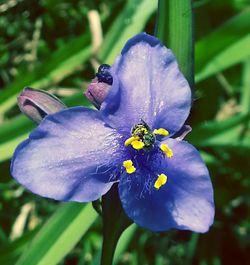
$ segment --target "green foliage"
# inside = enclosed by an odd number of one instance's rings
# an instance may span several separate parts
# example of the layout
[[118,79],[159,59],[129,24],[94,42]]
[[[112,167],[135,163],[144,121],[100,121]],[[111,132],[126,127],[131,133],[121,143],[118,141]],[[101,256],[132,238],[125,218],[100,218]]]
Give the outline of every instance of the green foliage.
[[234,16],[230,19],[224,23],[217,29],[213,31],[209,34],[197,42],[196,49],[196,65],[197,69],[196,80],[198,82],[204,80],[212,75],[230,67],[238,63],[243,61],[250,56],[250,52],[248,48],[250,44],[250,39],[249,32],[250,22],[249,18],[250,14],[250,10],[248,8],[242,12]]
[[[157,17],[157,21],[156,34],[163,42],[166,45],[173,50],[179,64],[181,70],[189,82],[190,86],[193,86],[194,78],[194,53],[193,30],[193,23],[192,4],[192,0],[185,1],[179,0],[171,1],[159,0],[159,5]],[[182,44],[185,43],[185,45]]]
[[28,247],[28,251],[24,252],[20,259],[17,263],[17,265],[36,264],[43,265],[52,264],[50,265],[56,264],[69,252],[82,237],[84,235],[95,220],[97,216],[97,214],[91,206],[90,204],[86,206],[84,204],[74,203],[67,203],[57,210],[48,221],[42,228]]
[[[12,1],[0,2],[0,170],[1,174],[0,193],[0,264],[10,265],[15,264],[73,264],[82,265],[99,263],[101,244],[101,222],[89,205],[73,204],[60,205],[56,202],[38,197],[24,190],[12,180],[9,171],[10,159],[15,148],[28,134],[35,125],[20,113],[16,105],[16,96],[26,86],[49,90],[61,98],[69,106],[90,105],[82,95],[87,83],[94,77],[95,70],[99,63],[112,63],[127,39],[142,30],[154,35],[156,18],[157,0],[141,0],[97,1],[84,0],[66,1],[36,0]],[[249,1],[237,0],[195,0],[193,4],[195,16],[194,32],[196,37],[195,48],[195,75],[196,83],[193,108],[188,122],[194,129],[186,139],[201,150],[203,158],[207,162],[215,190],[216,212],[215,224],[209,233],[202,235],[179,231],[156,234],[144,230],[134,225],[128,228],[120,239],[114,260],[114,264],[188,264],[210,265],[223,264],[249,264],[250,234],[250,180],[249,176],[250,168],[249,158],[250,144],[250,74]],[[160,1],[157,34],[169,46],[175,51],[182,67],[192,50],[191,35],[186,33],[188,19],[185,13],[185,6],[178,6],[178,1],[166,6],[167,1]],[[93,51],[93,37],[90,29],[89,10],[98,10],[103,32],[103,42],[98,51]],[[182,20],[178,21],[177,12],[182,8],[183,13]],[[188,69],[189,62],[183,69],[185,73],[191,73],[193,69]],[[23,209],[28,205],[33,205],[26,214]],[[166,30],[170,24],[172,31]]]

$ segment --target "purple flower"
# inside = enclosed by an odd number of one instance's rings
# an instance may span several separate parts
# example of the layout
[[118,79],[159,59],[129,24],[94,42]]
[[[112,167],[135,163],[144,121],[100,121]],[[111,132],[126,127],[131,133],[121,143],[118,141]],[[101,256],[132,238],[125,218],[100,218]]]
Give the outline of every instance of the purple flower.
[[128,41],[110,71],[113,78],[113,83],[99,110],[94,110],[83,107],[69,108],[45,117],[38,127],[30,134],[29,138],[18,146],[12,159],[11,172],[15,179],[31,191],[42,196],[64,201],[76,201],[83,202],[94,201],[107,192],[114,183],[118,182],[119,192],[122,205],[129,218],[139,225],[154,231],[163,231],[173,228],[202,232],[206,232],[213,221],[214,213],[213,191],[208,171],[197,150],[181,138],[180,131],[185,135],[185,129],[183,125],[189,114],[191,105],[191,92],[187,82],[179,70],[175,57],[170,50],[163,46],[157,38],[141,33]]

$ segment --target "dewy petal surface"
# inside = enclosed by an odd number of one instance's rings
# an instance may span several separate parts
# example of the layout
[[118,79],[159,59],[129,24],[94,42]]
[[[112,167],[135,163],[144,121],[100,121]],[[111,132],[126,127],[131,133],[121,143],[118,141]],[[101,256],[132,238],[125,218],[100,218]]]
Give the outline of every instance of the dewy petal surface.
[[180,129],[188,116],[191,105],[191,90],[186,80],[180,71],[173,53],[168,49],[162,45],[158,39],[145,33],[141,33],[129,40],[122,51],[122,55],[118,58],[116,62],[112,67],[111,72],[113,76],[113,85],[108,95],[101,108],[102,112],[118,127],[127,130],[142,119],[152,128],[157,128],[162,127],[168,130],[172,134]]
[[15,179],[34,193],[38,194],[42,196],[65,201],[92,201],[98,198],[109,190],[112,185],[111,177],[114,177],[118,146],[117,141],[119,137],[114,130],[106,126],[100,117],[100,112],[81,107],[77,107],[67,109],[52,115],[48,115],[34,131],[30,134],[29,139],[20,144],[16,150],[12,160],[11,169],[12,174]]
[[[146,172],[145,168],[141,170],[137,169],[135,173],[129,176],[125,175],[121,176],[121,180],[119,186],[120,197],[125,211],[130,218],[139,225],[154,231],[165,231],[172,228],[187,230],[191,230],[197,232],[206,232],[213,221],[214,213],[213,190],[208,171],[197,150],[191,145],[186,142],[169,139],[164,142],[173,150],[174,155],[171,159],[167,159],[158,167],[158,174],[166,174],[167,178],[167,183],[158,190],[152,187],[157,176],[157,170],[154,168]],[[148,165],[150,166],[150,160]]]

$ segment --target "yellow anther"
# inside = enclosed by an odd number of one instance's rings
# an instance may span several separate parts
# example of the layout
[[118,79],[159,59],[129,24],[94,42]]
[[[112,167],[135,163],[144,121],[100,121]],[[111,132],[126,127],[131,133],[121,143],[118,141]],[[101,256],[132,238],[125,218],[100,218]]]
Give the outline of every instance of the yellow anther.
[[160,129],[156,129],[152,132],[155,134],[156,134],[160,135],[165,136],[169,135],[169,133],[166,129],[162,128],[158,128]]
[[142,141],[136,140],[134,140],[131,144],[134,149],[138,150],[142,149],[145,145]]
[[148,134],[148,132],[149,132],[147,128],[143,127],[140,127],[138,128],[133,131],[133,135],[135,135],[143,133],[144,134]]
[[173,156],[173,152],[166,144],[162,144],[161,143],[160,148],[165,154],[168,158],[171,158]]
[[148,134],[148,130],[145,128],[140,129],[145,133],[143,134]]
[[133,166],[133,162],[130,160],[126,160],[123,162],[123,166],[125,167],[127,173],[130,174],[134,173],[136,170],[137,169]]
[[130,145],[133,141],[135,141],[139,139],[139,137],[135,137],[133,136],[129,138],[125,141],[124,145],[126,146]]
[[165,174],[161,174],[159,175],[158,176],[158,177],[154,184],[154,188],[158,190],[164,185],[165,185],[167,181],[167,176]]

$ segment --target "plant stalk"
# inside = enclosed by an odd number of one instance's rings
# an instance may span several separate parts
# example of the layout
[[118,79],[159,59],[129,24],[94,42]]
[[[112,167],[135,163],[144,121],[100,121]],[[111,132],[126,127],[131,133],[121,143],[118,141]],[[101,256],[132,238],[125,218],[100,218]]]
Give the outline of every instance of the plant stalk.
[[110,191],[102,197],[102,206],[103,228],[103,241],[102,248],[101,265],[112,265],[115,249],[118,241],[121,235],[126,228],[132,223],[127,217],[121,205],[121,204],[118,192],[118,185],[114,184]]
[[191,88],[193,89],[194,83],[194,44],[193,23],[193,19],[192,0],[158,0],[158,7],[157,20],[155,34],[166,46],[172,50],[176,57],[181,70],[184,75],[188,81]]

